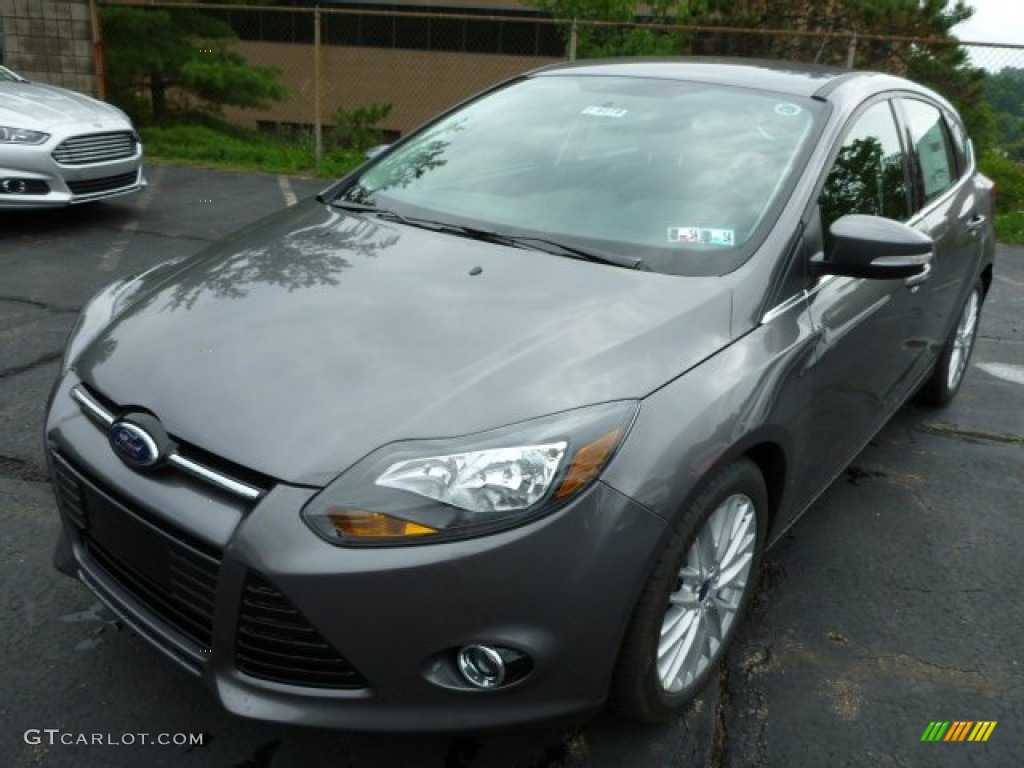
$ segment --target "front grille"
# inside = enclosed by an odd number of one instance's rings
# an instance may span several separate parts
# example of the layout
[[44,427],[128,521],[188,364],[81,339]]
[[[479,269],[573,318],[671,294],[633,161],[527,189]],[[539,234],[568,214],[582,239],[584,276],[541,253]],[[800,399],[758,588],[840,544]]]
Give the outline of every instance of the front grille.
[[215,601],[220,562],[220,551],[167,523],[151,517],[70,464],[64,457],[54,454],[55,486],[63,509],[80,525],[84,525],[83,542],[92,562],[153,614],[203,650],[209,649],[212,641]]
[[260,575],[250,572],[244,584],[237,630],[235,658],[238,669],[247,675],[276,682],[309,687],[349,689],[366,687],[366,681],[352,665],[328,643],[285,596]]
[[52,153],[54,160],[63,165],[82,165],[110,161],[132,157],[136,154],[137,141],[135,135],[130,131],[101,133],[72,137],[62,142]]
[[82,484],[72,471],[60,460],[53,461],[54,472],[53,485],[59,508],[80,528],[86,528],[86,515]]
[[167,549],[167,566],[169,581],[165,583],[147,576],[115,553],[87,536],[86,545],[89,553],[99,566],[152,612],[202,649],[208,650],[212,643],[214,609],[218,564],[207,561],[192,552],[172,545]]
[[137,171],[125,174],[95,179],[72,181],[68,181],[67,185],[71,192],[77,195],[93,194],[136,185],[138,176]]

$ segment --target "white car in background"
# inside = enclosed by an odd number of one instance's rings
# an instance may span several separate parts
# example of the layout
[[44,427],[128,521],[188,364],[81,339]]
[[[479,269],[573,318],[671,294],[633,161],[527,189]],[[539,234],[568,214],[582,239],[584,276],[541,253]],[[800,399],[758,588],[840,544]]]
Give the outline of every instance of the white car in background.
[[47,208],[92,201],[139,191],[146,185],[142,168],[142,144],[128,116],[116,107],[69,90],[28,81],[0,65],[0,209]]

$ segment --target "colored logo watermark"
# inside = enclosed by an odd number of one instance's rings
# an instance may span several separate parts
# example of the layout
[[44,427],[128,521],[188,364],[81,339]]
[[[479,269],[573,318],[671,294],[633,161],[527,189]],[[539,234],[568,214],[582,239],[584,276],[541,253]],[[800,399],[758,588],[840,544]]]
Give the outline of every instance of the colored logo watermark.
[[998,721],[931,721],[921,737],[921,742],[934,742],[938,741],[957,742],[969,741],[976,742],[988,741]]

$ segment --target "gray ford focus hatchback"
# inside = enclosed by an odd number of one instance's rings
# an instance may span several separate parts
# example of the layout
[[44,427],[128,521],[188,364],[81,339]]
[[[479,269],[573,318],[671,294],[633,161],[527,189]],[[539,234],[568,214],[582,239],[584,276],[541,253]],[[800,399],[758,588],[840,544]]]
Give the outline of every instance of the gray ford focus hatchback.
[[669,720],[699,691],[726,652],[756,588],[762,552],[813,502],[909,397],[941,407],[962,385],[993,268],[992,183],[977,172],[964,125],[949,102],[917,84],[887,75],[758,62],[638,61],[587,62],[545,69],[509,81],[455,108],[372,158],[317,197],[255,224],[198,254],[113,283],[87,304],[74,330],[50,401],[45,441],[62,523],[55,565],[83,583],[142,637],[205,683],[230,712],[267,720],[361,730],[464,730],[585,714],[609,701],[628,718]]

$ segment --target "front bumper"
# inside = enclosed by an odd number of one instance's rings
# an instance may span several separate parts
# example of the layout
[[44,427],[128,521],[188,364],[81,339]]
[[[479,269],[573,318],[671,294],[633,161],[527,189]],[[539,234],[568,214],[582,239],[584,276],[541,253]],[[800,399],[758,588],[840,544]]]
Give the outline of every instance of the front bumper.
[[[61,164],[54,158],[54,152],[63,142],[76,139],[84,135],[108,132],[126,134],[129,130],[123,125],[111,124],[100,127],[68,125],[41,145],[0,145],[0,209],[53,208],[89,202],[137,192],[147,186],[142,167],[143,151],[141,143],[136,144],[134,153],[130,156],[92,162]],[[25,192],[7,191],[2,187],[9,179],[25,187]]]
[[[575,715],[597,709],[605,698],[621,636],[664,529],[664,521],[600,482],[567,508],[521,528],[467,541],[393,548],[340,549],[321,540],[302,522],[298,511],[317,490],[278,484],[252,506],[190,478],[163,471],[145,474],[130,470],[114,456],[101,429],[83,415],[68,393],[77,380],[71,374],[57,386],[47,421],[47,444],[63,522],[56,558],[59,569],[80,579],[144,638],[207,684],[229,711],[257,719],[359,730],[401,731],[478,729]],[[337,653],[326,679],[319,661],[283,659],[277,669],[252,662],[245,629],[252,618],[254,587],[277,593],[266,610],[284,610]],[[455,649],[475,642],[512,648],[528,655],[533,667],[525,677],[505,687],[481,692],[460,681],[454,665]],[[170,593],[151,563],[170,562]],[[66,488],[75,480],[82,484],[78,503]]]

